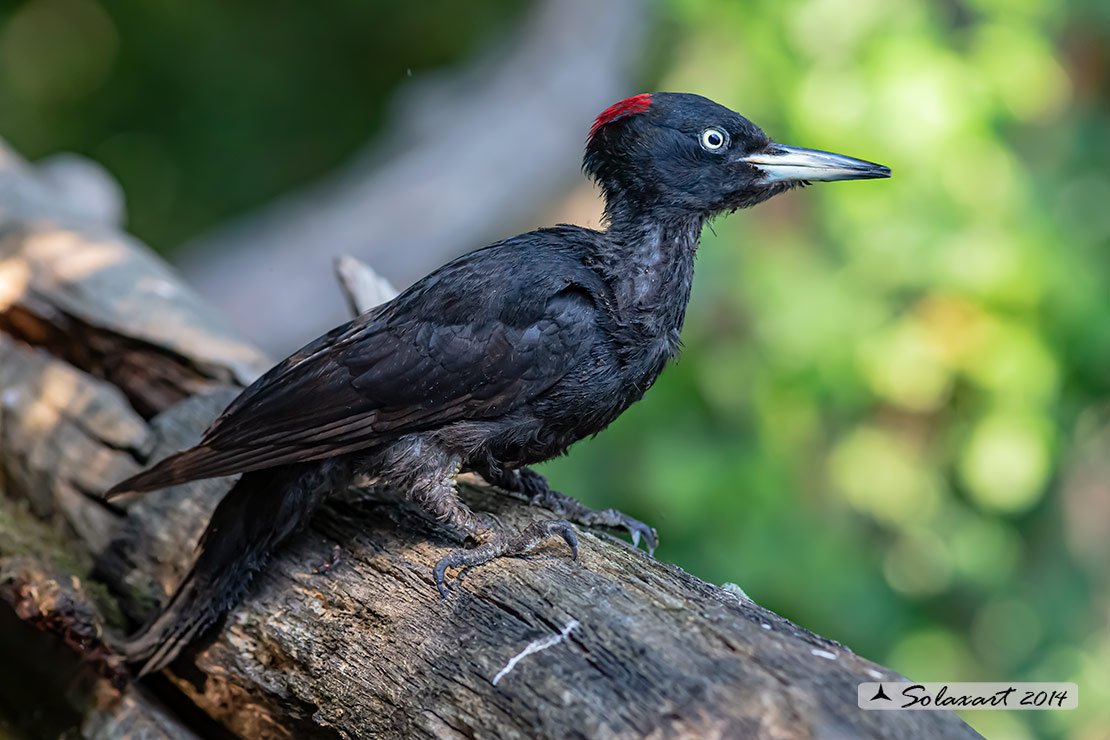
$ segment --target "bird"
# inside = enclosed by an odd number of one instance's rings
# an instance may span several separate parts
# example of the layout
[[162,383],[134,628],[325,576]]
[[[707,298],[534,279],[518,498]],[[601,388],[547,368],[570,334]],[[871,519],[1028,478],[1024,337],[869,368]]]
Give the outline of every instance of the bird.
[[[235,398],[196,444],[113,486],[105,496],[150,491],[209,477],[241,476],[215,509],[201,537],[193,564],[159,613],[118,647],[143,675],[162,668],[241,599],[272,553],[301,528],[329,493],[343,489],[357,474],[374,476],[474,544],[444,554],[432,570],[436,588],[448,598],[447,571],[527,552],[553,537],[561,537],[576,558],[578,542],[572,523],[624,529],[651,549],[658,543],[656,530],[616,510],[594,511],[550,487],[544,477],[527,467],[565,453],[574,442],[600,432],[646,393],[678,351],[702,227],[715,217],[757,204],[809,182],[885,178],[892,174],[886,166],[837,154],[776,143],[747,118],[706,98],[690,93],[656,92],[631,96],[602,111],[588,131],[582,167],[604,197],[603,230],[564,224],[528,232],[473,251],[443,265],[389,301],[324,334],[272,368]],[[518,532],[495,532],[487,518],[470,510],[457,494],[457,475],[474,471],[492,485],[552,510],[562,519],[538,519]]]

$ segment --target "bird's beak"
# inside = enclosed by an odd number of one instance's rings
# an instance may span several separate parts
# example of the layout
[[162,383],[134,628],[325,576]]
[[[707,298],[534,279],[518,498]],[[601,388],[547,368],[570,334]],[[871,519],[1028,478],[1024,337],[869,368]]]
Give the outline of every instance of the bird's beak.
[[779,144],[771,144],[763,151],[743,157],[738,160],[754,166],[765,174],[765,182],[796,181],[829,181],[884,178],[891,177],[891,170],[883,165],[829,152]]

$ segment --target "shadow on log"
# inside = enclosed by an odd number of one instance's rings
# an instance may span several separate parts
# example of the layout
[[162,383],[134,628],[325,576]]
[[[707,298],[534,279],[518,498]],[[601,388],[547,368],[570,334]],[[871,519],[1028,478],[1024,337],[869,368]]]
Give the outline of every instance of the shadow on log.
[[[397,498],[370,486],[339,493],[257,580],[251,593],[212,634],[150,683],[128,683],[105,635],[132,629],[155,609],[182,573],[209,512],[229,485],[220,479],[182,486],[109,507],[97,498],[103,489],[167,453],[192,443],[234,394],[268,362],[230,332],[146,248],[106,226],[50,211],[51,195],[13,154],[0,152],[0,601],[0,635],[16,666],[42,664],[14,634],[27,623],[56,637],[85,659],[81,692],[67,679],[66,704],[88,738],[237,735],[245,737],[582,737],[957,738],[978,736],[948,712],[863,712],[856,707],[856,685],[863,681],[905,679],[756,605],[739,592],[710,585],[608,536],[581,532],[581,558],[572,562],[558,546],[528,559],[503,559],[461,574],[451,599],[439,599],[431,579],[432,564],[458,541]],[[472,481],[462,493],[473,508],[494,513],[506,527],[519,528],[538,513],[524,502]],[[35,695],[58,696],[48,679],[30,670]]]

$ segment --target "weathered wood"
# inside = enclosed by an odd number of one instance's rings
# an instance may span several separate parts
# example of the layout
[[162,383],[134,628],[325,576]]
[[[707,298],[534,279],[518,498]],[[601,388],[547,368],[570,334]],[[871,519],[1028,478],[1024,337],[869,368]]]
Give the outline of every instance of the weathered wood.
[[399,293],[389,281],[360,261],[348,255],[336,257],[332,265],[342,293],[352,313],[357,315],[391,299]]
[[[3,657],[0,685],[0,706],[18,707],[15,717],[0,717],[0,728],[7,723],[28,737],[70,737],[75,726],[86,740],[114,740],[125,737],[141,740],[164,738],[195,739],[195,734],[153,699],[146,687],[129,682],[125,666],[104,642],[103,614],[111,614],[118,624],[118,610],[101,585],[82,577],[92,565],[84,547],[72,548],[68,538],[35,515],[26,501],[0,494],[0,653]],[[61,641],[34,634],[34,629],[60,637]]]
[[[578,562],[557,544],[529,559],[504,559],[460,574],[450,599],[440,599],[431,581],[432,564],[458,541],[390,493],[367,487],[339,494],[275,560],[217,632],[174,664],[160,690],[181,695],[231,731],[245,737],[591,737],[956,738],[977,736],[956,717],[945,712],[864,712],[856,708],[857,683],[901,677],[754,604],[733,590],[715,587],[605,535],[582,532]],[[0,466],[4,499],[0,514],[0,596],[26,621],[69,640],[104,678],[94,684],[98,707],[84,716],[85,736],[104,738],[130,722],[137,733],[179,735],[188,732],[135,685],[115,694],[119,665],[105,649],[111,631],[134,627],[168,593],[186,565],[206,517],[228,484],[219,480],[187,485],[107,506],[95,495],[144,464],[195,440],[242,383],[265,364],[259,354],[226,332],[165,267],[133,241],[70,222],[50,222],[41,202],[32,228],[16,209],[0,208],[0,386]],[[466,501],[514,529],[545,513],[485,486],[464,485]],[[0,194],[18,178],[0,157]]]

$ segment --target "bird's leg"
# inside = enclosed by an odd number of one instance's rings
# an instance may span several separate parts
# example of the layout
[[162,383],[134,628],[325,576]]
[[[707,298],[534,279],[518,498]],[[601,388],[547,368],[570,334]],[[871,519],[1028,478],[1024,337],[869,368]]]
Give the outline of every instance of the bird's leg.
[[650,555],[658,545],[658,537],[655,529],[615,509],[595,510],[585,506],[572,497],[550,488],[545,477],[528,468],[510,469],[495,469],[489,465],[481,465],[475,469],[489,483],[510,492],[521,494],[529,499],[532,504],[546,508],[562,518],[587,527],[602,527],[628,530],[636,547],[642,538]]
[[409,480],[405,481],[409,499],[416,504],[426,513],[435,519],[447,524],[456,530],[480,543],[491,540],[493,533],[489,523],[473,513],[458,497],[456,478],[460,468],[456,461],[450,467],[439,469],[425,469],[414,475],[408,476]]
[[373,473],[379,480],[390,487],[405,493],[408,498],[434,519],[446,523],[464,535],[472,537],[480,542],[489,539],[490,527],[458,499],[456,478],[461,466],[461,457],[422,435],[414,434],[402,437],[376,456],[360,461],[362,468]]
[[450,594],[445,582],[447,568],[481,565],[499,557],[521,555],[531,551],[544,541],[556,535],[562,537],[572,551],[572,556],[577,559],[577,537],[571,525],[565,521],[540,520],[534,522],[519,532],[509,535],[495,532],[471,512],[469,508],[458,499],[455,479],[460,469],[456,465],[448,478],[431,487],[413,489],[412,498],[423,508],[438,519],[446,521],[465,531],[480,543],[476,548],[455,550],[439,560],[434,569],[435,583],[441,595],[445,598]]
[[499,557],[525,554],[536,548],[539,544],[555,535],[560,536],[571,549],[573,557],[577,559],[577,537],[571,525],[565,521],[536,521],[517,533],[509,535],[494,532],[487,521],[475,515],[458,497],[456,478],[461,468],[461,458],[432,442],[414,435],[401,439],[387,451],[382,462],[382,477],[405,488],[411,500],[432,516],[467,534],[479,543],[476,548],[455,550],[439,560],[434,569],[435,583],[441,595],[446,598],[449,594],[445,581],[447,568],[479,565]]

